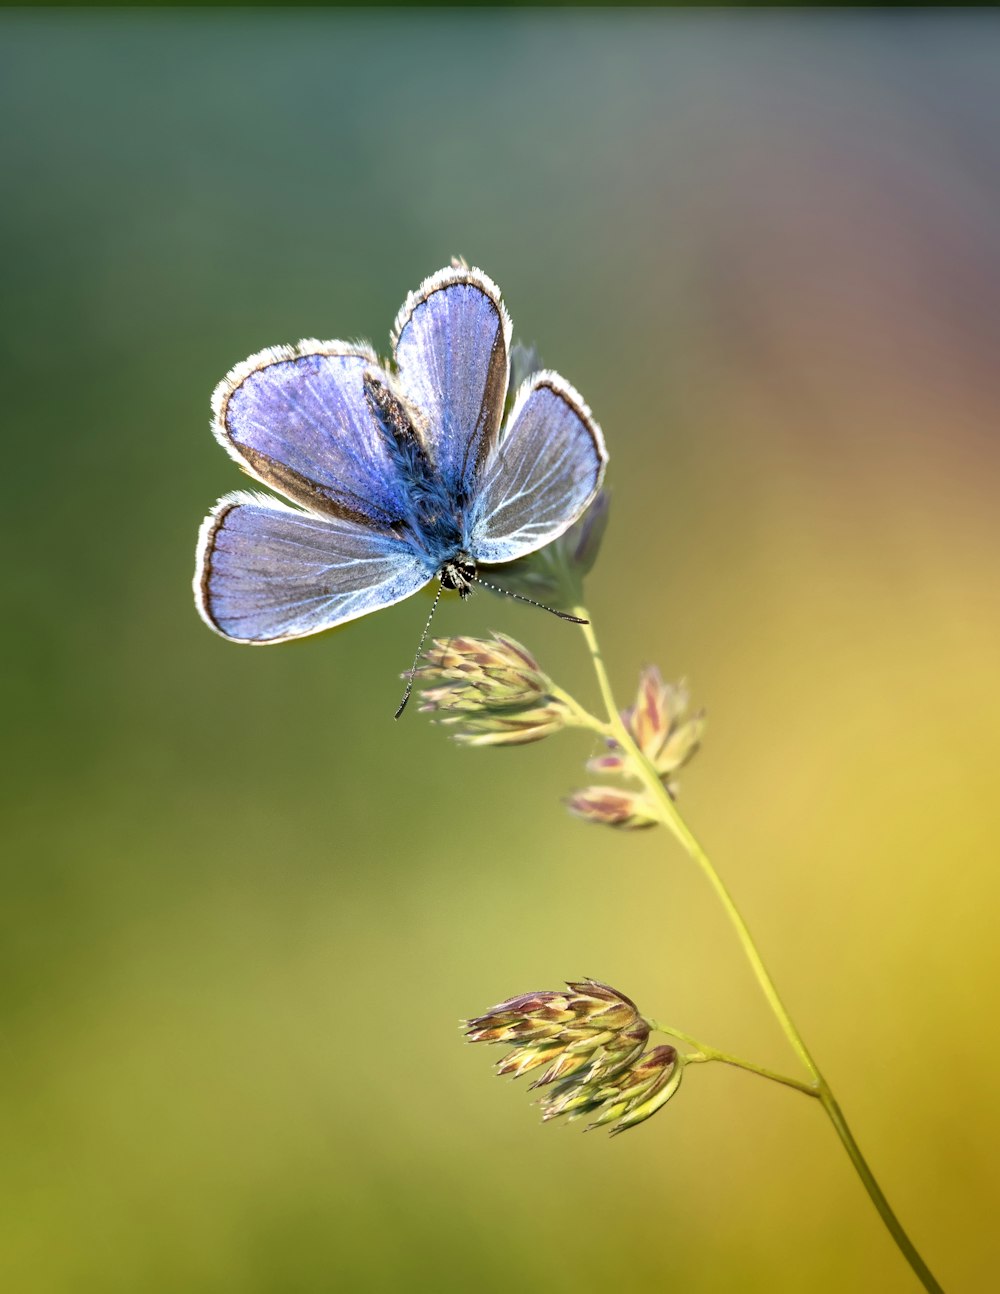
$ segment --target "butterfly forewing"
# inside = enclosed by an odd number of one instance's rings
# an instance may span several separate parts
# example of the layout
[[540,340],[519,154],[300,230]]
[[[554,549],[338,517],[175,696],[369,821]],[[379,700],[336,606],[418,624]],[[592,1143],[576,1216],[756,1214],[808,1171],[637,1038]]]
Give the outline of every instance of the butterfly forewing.
[[312,510],[386,527],[407,516],[408,498],[391,461],[390,447],[374,419],[364,396],[364,374],[379,365],[371,348],[347,343],[306,341],[295,347],[276,347],[259,353],[235,368],[217,389],[213,401],[216,437],[257,479]]
[[444,269],[424,282],[416,293],[411,294],[400,312],[394,331],[398,380],[403,393],[426,415],[426,446],[443,484],[459,507],[471,491],[480,466],[496,442],[509,380],[510,321],[495,284],[478,269]]

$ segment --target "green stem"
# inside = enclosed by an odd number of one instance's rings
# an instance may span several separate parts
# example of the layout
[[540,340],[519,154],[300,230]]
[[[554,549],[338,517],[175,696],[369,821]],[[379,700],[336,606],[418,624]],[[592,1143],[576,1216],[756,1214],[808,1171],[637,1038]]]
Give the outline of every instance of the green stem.
[[573,696],[558,686],[553,684],[550,689],[550,695],[555,699],[564,704],[571,713],[576,726],[593,731],[604,737],[611,736],[611,731],[608,724],[604,723],[578,703]]
[[578,605],[572,613],[585,622],[580,626],[588,645],[613,737],[630,757],[637,772],[658,807],[661,820],[672,832],[701,870],[726,912],[763,993],[789,1042],[813,1080],[806,1088],[818,1097],[882,1220],[914,1272],[929,1294],[944,1294],[942,1289],[907,1236],[865,1160],[836,1100],[783,1003],[746,924],[733,899],[707,854],[683,819],[655,769],[634,741],[618,710],[588,610]]
[[815,1085],[777,1072],[703,1043],[682,1031],[665,1026],[653,1020],[648,1020],[651,1027],[657,1031],[682,1041],[697,1049],[695,1053],[690,1053],[685,1056],[686,1063],[721,1062],[747,1071],[775,1082],[792,1088],[817,1099],[821,1094]]

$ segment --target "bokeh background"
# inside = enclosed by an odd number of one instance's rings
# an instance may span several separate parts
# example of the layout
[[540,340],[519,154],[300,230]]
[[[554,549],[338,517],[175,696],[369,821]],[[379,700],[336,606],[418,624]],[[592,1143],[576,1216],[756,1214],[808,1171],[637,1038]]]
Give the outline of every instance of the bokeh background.
[[[404,292],[459,252],[499,280],[519,334],[582,390],[606,428],[613,518],[588,594],[623,704],[644,662],[686,678],[711,717],[706,746],[683,779],[682,806],[732,888],[892,1202],[949,1292],[994,1287],[1000,1174],[996,1023],[1000,718],[1000,376],[1000,26],[992,14],[200,12],[5,13],[0,20],[0,110],[5,622],[0,1072],[0,1248],[4,1287],[21,1293],[299,1291],[907,1291],[915,1288],[817,1106],[721,1066],[695,1069],[669,1109],[623,1139],[540,1125],[525,1091],[490,1076],[495,1053],[461,1046],[456,1021],[513,993],[588,974],[619,984],[651,1014],[777,1068],[795,1066],[703,881],[664,835],[623,836],[569,820],[560,804],[593,748],[578,735],[506,752],[457,750],[417,712],[390,718],[427,604],[418,598],[326,637],[261,652],[224,643],[196,618],[189,591],[196,528],[211,502],[241,479],[208,433],[209,393],[230,365],[261,346],[311,335],[386,338]],[[578,635],[564,623],[485,595],[440,611],[438,632],[510,631],[587,700],[596,696]]]

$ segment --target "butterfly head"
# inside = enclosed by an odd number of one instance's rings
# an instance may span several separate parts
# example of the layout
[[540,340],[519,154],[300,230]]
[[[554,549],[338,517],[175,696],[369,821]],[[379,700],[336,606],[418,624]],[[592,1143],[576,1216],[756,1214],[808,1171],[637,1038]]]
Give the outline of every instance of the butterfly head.
[[454,557],[447,560],[443,563],[439,571],[439,577],[443,588],[458,591],[461,597],[467,597],[473,590],[473,585],[476,579],[476,564],[468,553],[460,551]]

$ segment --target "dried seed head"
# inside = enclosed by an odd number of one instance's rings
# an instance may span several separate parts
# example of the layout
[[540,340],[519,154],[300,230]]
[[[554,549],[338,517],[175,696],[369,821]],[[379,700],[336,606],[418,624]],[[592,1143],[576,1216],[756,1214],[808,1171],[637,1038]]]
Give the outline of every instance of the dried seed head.
[[565,726],[573,718],[568,707],[554,692],[554,686],[528,651],[513,639],[496,632],[491,639],[460,637],[435,640],[414,673],[414,681],[421,686],[421,710],[441,713],[440,723],[454,727],[453,737],[467,745],[513,745],[536,741]]

